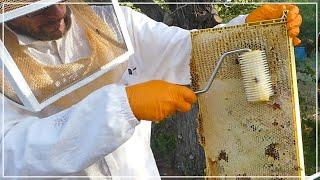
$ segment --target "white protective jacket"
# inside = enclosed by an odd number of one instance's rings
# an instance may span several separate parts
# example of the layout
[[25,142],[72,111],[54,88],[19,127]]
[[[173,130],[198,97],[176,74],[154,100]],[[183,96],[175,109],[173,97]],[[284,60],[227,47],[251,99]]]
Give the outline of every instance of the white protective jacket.
[[[0,156],[4,163],[4,176],[92,176],[111,176],[115,178],[119,176],[140,179],[160,179],[156,164],[150,147],[151,121],[138,121],[134,116],[128,103],[125,86],[152,80],[165,80],[169,82],[183,85],[190,84],[190,74],[189,63],[191,51],[191,40],[189,31],[176,27],[169,27],[162,23],[154,21],[146,16],[126,7],[122,8],[125,17],[129,34],[135,50],[135,54],[129,58],[128,69],[135,69],[131,75],[126,71],[118,84],[108,85],[96,91],[78,103],[68,109],[50,116],[28,112],[18,108],[2,97],[1,110],[1,118],[4,118],[4,128],[1,124],[5,139],[0,138],[4,148]],[[38,59],[45,59],[47,64],[67,63],[90,54],[87,50],[87,44],[82,33],[77,24],[73,23],[66,36],[56,41],[40,42],[17,34],[20,45],[28,46],[29,54]],[[93,8],[101,18],[107,22],[108,8],[99,6]],[[245,15],[233,20],[230,24],[240,23],[244,21]]]

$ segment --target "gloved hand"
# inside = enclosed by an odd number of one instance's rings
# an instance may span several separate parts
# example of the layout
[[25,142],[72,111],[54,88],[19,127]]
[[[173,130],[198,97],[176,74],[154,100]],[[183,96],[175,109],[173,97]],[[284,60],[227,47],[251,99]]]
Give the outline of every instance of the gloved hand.
[[194,92],[190,89],[186,87],[169,83],[164,81],[158,80],[153,80],[147,82],[126,87],[127,94],[129,101],[130,106],[133,112],[137,119],[142,120],[151,120],[158,121],[163,120],[171,115],[177,111],[186,112],[190,110],[192,105],[196,100],[196,96]]
[[301,40],[297,37],[300,31],[300,26],[302,23],[302,17],[299,12],[299,8],[298,7],[294,5],[282,4],[265,4],[251,12],[246,18],[246,22],[252,22],[266,20],[281,18],[285,10],[288,10],[288,15],[287,19],[288,23],[287,25],[288,29],[288,35],[293,38],[293,42],[294,46],[301,44]]

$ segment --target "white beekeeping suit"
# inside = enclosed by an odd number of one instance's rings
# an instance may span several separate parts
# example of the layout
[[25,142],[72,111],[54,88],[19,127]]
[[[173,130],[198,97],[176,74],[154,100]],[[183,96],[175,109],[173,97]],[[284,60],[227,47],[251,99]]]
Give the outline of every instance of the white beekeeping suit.
[[[111,176],[127,176],[138,179],[160,178],[150,146],[151,122],[147,121],[138,121],[133,114],[130,107],[125,89],[126,86],[151,80],[163,80],[173,83],[185,85],[190,83],[190,71],[189,66],[191,50],[191,40],[189,31],[176,27],[169,27],[162,23],[156,22],[144,15],[126,7],[122,8],[131,40],[135,51],[134,55],[130,57],[127,69],[124,73],[119,83],[108,85],[94,92],[75,105],[58,113],[52,113],[55,109],[49,109],[41,114],[33,113],[20,109],[2,97],[1,118],[4,118],[4,139],[0,139],[4,146],[4,156],[0,155],[4,162],[4,175],[9,176]],[[19,44],[27,47],[30,55],[44,64],[54,64],[69,63],[81,58],[89,56],[88,43],[83,37],[83,32],[74,20],[71,27],[64,37],[58,40],[42,42],[17,34]],[[101,6],[92,8],[107,24],[108,20],[108,7]],[[244,22],[245,17],[240,17],[236,22]]]

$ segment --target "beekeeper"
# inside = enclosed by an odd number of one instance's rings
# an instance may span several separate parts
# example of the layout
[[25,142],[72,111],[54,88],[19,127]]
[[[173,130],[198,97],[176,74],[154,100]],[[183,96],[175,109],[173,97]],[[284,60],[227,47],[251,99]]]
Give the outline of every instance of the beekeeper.
[[[4,163],[3,169],[5,176],[133,176],[138,179],[153,177],[159,180],[159,173],[150,146],[151,121],[160,121],[178,111],[187,112],[196,100],[195,92],[181,85],[190,84],[189,62],[191,51],[191,40],[189,31],[176,27],[169,27],[129,8],[123,7],[122,9],[131,40],[135,51],[124,68],[118,69],[121,75],[115,82],[106,85],[92,92],[78,102],[67,105],[62,108],[52,105],[38,113],[29,112],[16,106],[2,96],[3,103],[1,107],[4,119],[4,139],[2,139],[3,148],[1,154],[1,159]],[[31,61],[35,59],[46,65],[56,65],[74,62],[82,58],[100,55],[90,51],[90,40],[75,18],[74,12],[66,4],[56,4],[10,21],[4,27],[16,36],[16,43],[28,52],[28,57],[21,57]],[[257,9],[248,16],[241,16],[233,20],[231,24],[281,17],[283,9],[289,9],[289,32],[295,43],[299,43],[297,37],[301,20],[298,7],[290,5],[266,5]],[[98,17],[107,24],[109,8],[105,6],[92,7],[95,13],[90,11],[79,13],[85,16],[89,14],[93,19]],[[23,50],[15,48],[16,53]],[[19,53],[14,54],[19,57]]]

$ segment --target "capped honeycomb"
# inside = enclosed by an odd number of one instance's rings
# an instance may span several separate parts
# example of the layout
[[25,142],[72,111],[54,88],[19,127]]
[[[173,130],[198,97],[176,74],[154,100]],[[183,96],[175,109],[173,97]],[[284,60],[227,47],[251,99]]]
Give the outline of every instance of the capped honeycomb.
[[218,59],[223,53],[237,49],[248,48],[255,50],[263,50],[266,54],[267,61],[270,71],[272,87],[274,94],[267,103],[254,103],[246,101],[245,93],[241,75],[238,55],[233,55],[226,57],[209,91],[198,97],[199,106],[198,129],[200,142],[204,148],[206,159],[206,176],[304,176],[304,171],[301,135],[300,126],[295,69],[293,50],[291,41],[287,34],[285,19],[279,19],[255,23],[212,29],[205,29],[191,32],[193,46],[191,64],[192,87],[194,91],[202,90],[207,83]]

